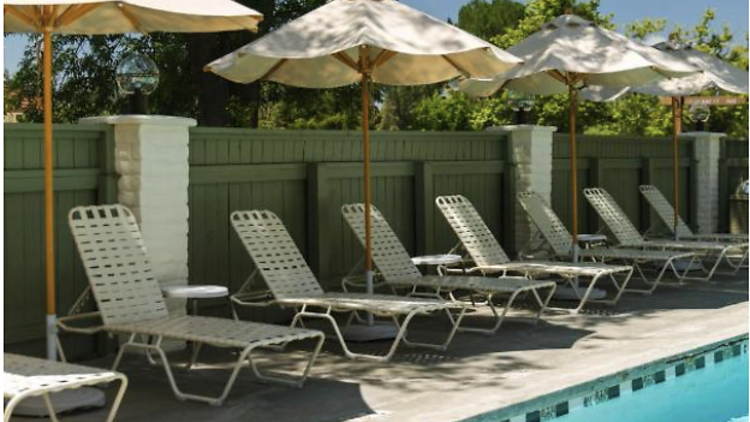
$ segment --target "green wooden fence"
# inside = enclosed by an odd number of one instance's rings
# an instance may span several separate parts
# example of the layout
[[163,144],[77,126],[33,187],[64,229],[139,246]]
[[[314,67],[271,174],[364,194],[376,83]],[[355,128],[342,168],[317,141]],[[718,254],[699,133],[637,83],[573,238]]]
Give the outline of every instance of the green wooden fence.
[[[189,263],[191,283],[224,284],[235,290],[252,270],[247,256],[229,225],[229,213],[241,209],[269,209],[280,215],[316,273],[332,288],[362,258],[362,249],[340,216],[340,204],[362,201],[361,132],[328,131],[274,131],[216,128],[192,128],[190,136],[190,205]],[[373,199],[412,254],[446,252],[457,241],[433,203],[436,195],[458,193],[468,196],[509,251],[514,252],[512,214],[514,192],[509,183],[517,174],[505,134],[494,132],[374,132],[372,140],[373,172]],[[5,129],[5,257],[5,342],[15,343],[44,337],[44,292],[42,158],[42,129],[40,125],[6,124]],[[87,284],[67,227],[67,211],[75,205],[116,202],[117,177],[113,167],[113,130],[107,126],[56,125],[55,140],[58,307],[62,315]],[[644,230],[651,217],[638,192],[639,183],[654,183],[671,197],[671,144],[669,140],[581,136],[579,143],[579,186],[602,186],[608,189]],[[747,141],[724,141],[720,169],[723,222],[728,217],[726,198],[748,168]],[[554,136],[553,205],[565,222],[569,221],[569,185],[567,136]],[[683,216],[690,221],[694,209],[692,140],[681,141],[681,195]],[[584,199],[581,203],[581,231],[595,232],[599,225]]]
[[[190,150],[190,282],[226,283],[235,290],[251,271],[249,260],[230,227],[228,215],[236,209],[270,209],[280,216],[319,277],[334,286],[362,257],[362,249],[341,217],[341,204],[362,201],[361,132],[321,131],[273,131],[234,129],[196,128],[191,131]],[[502,201],[507,142],[501,133],[439,133],[375,132],[372,136],[373,203],[381,210],[411,254],[445,252],[453,246],[455,238],[440,216],[435,214],[434,197],[439,194],[462,192],[477,204],[498,236],[506,235],[500,229],[507,214]]]
[[[4,128],[4,204],[4,290],[5,342],[17,342],[44,337],[45,272],[44,249],[44,222],[42,130],[40,125],[6,124]],[[88,284],[80,263],[67,224],[67,212],[76,205],[115,202],[117,181],[113,166],[113,140],[111,127],[105,126],[55,125],[54,130],[55,201],[57,304],[59,314],[65,313]]]
[[[595,212],[587,202],[582,192],[585,187],[602,187],[610,193],[631,219],[643,231],[647,230],[655,217],[638,190],[640,184],[652,184],[658,187],[668,199],[673,195],[672,148],[671,138],[647,138],[584,136],[578,136],[578,144],[579,230],[583,233],[596,233],[602,226]],[[556,134],[554,138],[553,151],[552,205],[565,224],[570,228],[571,214],[570,192],[569,137],[565,134]],[[680,208],[683,219],[690,224],[695,207],[693,201],[697,199],[692,195],[693,177],[695,177],[692,140],[682,140],[679,145],[680,157]]]

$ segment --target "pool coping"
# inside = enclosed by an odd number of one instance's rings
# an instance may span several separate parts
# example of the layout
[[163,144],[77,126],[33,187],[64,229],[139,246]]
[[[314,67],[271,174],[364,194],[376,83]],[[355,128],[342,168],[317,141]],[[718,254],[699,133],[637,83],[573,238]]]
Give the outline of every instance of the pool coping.
[[[675,378],[694,371],[708,367],[727,359],[748,354],[748,333],[731,336],[726,339],[712,342],[691,350],[680,352],[651,361],[623,369],[614,373],[599,376],[591,380],[501,408],[463,419],[458,422],[535,422],[550,421],[586,407],[590,407]],[[727,349],[732,355],[727,356]]]

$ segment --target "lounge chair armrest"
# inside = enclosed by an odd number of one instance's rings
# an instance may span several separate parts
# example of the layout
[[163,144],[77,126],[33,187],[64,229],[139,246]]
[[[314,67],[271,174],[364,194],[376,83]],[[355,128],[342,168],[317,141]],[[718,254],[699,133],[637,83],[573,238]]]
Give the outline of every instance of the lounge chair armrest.
[[96,334],[103,331],[103,324],[92,326],[83,327],[79,326],[71,325],[71,323],[76,323],[87,320],[96,320],[101,323],[102,321],[101,316],[101,312],[97,311],[82,313],[60,317],[57,320],[57,325],[59,329],[66,332],[89,335]]

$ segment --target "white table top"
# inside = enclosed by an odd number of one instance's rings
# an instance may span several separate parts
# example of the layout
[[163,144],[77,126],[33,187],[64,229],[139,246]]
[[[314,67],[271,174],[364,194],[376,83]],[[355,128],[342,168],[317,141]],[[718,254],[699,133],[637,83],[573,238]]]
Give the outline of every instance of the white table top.
[[441,254],[439,255],[430,255],[415,257],[412,258],[412,262],[416,265],[446,265],[460,263],[462,259],[460,255],[450,254]]
[[186,286],[172,286],[162,287],[162,292],[165,297],[193,299],[228,297],[228,288],[224,286],[212,285],[188,285]]

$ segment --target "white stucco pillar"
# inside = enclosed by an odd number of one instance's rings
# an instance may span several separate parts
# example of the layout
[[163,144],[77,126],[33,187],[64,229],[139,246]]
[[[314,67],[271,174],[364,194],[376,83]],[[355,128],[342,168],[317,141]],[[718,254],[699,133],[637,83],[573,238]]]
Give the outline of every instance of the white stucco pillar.
[[719,164],[721,149],[721,139],[727,136],[723,133],[701,132],[689,132],[681,134],[681,137],[694,139],[693,157],[697,165],[696,185],[693,192],[697,197],[695,203],[697,207],[694,220],[698,233],[718,233],[719,219]]
[[508,133],[509,139],[509,163],[514,170],[512,184],[514,189],[513,196],[505,199],[513,202],[513,241],[517,251],[527,245],[534,231],[533,226],[515,196],[518,192],[533,191],[542,196],[547,202],[551,204],[552,178],[553,141],[553,135],[557,128],[549,126],[521,125],[490,127],[488,131],[496,131]]
[[[79,124],[109,124],[114,126],[115,152],[115,168],[120,177],[118,181],[118,202],[132,210],[138,221],[148,253],[153,263],[157,279],[164,286],[187,285],[188,275],[188,194],[189,172],[188,152],[189,128],[198,123],[193,119],[163,116],[123,115],[86,118],[80,120]],[[184,301],[168,300],[169,312],[184,312]]]

